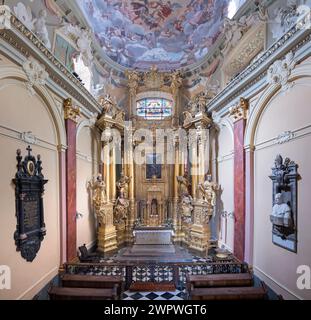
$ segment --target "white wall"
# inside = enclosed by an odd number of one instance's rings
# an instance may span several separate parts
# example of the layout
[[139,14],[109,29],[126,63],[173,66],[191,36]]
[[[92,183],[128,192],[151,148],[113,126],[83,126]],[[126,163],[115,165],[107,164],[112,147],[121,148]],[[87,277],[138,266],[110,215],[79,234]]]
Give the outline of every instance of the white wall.
[[[38,94],[31,96],[27,90],[24,82],[16,79],[2,79],[0,83],[0,147],[1,151],[0,182],[0,201],[1,205],[0,212],[1,219],[0,228],[0,265],[6,265],[11,268],[12,276],[12,290],[0,290],[0,299],[30,299],[57,274],[60,262],[60,229],[59,190],[59,163],[57,147],[58,143],[55,125],[47,105]],[[15,214],[15,188],[11,181],[14,177],[16,172],[16,151],[19,147],[25,156],[27,144],[20,140],[20,133],[31,131],[38,138],[38,144],[32,146],[34,156],[40,154],[42,158],[43,173],[48,182],[45,188],[44,198],[45,220],[47,232],[37,256],[33,262],[26,262],[16,250],[13,234],[16,229],[17,220]]]
[[[218,139],[218,183],[222,190],[220,198],[221,201],[219,210],[226,211],[229,213],[234,211],[234,169],[233,164],[234,166],[233,151],[234,147],[232,127],[228,124],[226,125],[220,125],[220,131]],[[234,219],[231,217],[220,217],[220,225],[219,244],[220,246],[224,245],[228,250],[233,251],[234,235]]]
[[[304,78],[295,81],[294,87],[284,94],[278,93],[271,99],[260,117],[256,131],[255,140],[255,148],[254,171],[255,175],[254,188],[254,270],[270,286],[278,293],[282,294],[286,298],[298,298],[311,299],[311,290],[300,291],[296,285],[297,276],[296,272],[298,265],[307,265],[311,267],[311,220],[310,211],[311,153],[310,149],[311,141],[311,110],[310,106],[311,96],[311,78]],[[272,226],[269,219],[272,208],[272,183],[269,177],[276,154],[281,154],[283,158],[288,157],[299,165],[298,169],[301,179],[298,183],[298,250],[297,254],[278,247],[272,243]],[[293,131],[296,138],[284,144],[275,144],[275,138],[284,131]]]
[[77,142],[77,211],[83,215],[83,217],[78,219],[77,224],[77,247],[86,244],[89,248],[95,243],[96,237],[96,221],[91,202],[91,196],[86,185],[98,172],[98,144],[99,138],[93,130],[89,126],[85,126],[78,131]]

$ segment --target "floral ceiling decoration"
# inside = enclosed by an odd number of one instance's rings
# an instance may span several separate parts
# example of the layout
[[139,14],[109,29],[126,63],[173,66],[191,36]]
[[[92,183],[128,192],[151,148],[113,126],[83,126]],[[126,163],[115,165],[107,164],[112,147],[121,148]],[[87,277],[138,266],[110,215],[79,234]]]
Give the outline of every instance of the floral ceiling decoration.
[[78,5],[86,18],[105,54],[113,60],[124,67],[137,68],[141,70],[150,69],[151,65],[156,65],[159,70],[171,70],[187,66],[195,63],[207,55],[210,48],[216,41],[222,30],[224,20],[228,13],[228,6],[229,0],[173,0],[169,1],[165,0],[152,1],[148,0],[138,0],[134,1],[124,0],[77,0]]

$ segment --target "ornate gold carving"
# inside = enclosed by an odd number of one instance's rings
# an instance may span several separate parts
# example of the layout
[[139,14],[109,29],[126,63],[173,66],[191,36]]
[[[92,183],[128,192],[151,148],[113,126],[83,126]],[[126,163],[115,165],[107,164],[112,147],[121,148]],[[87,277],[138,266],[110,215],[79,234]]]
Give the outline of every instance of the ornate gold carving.
[[170,76],[171,85],[170,86],[171,92],[173,96],[176,96],[180,87],[182,86],[182,83],[183,79],[181,73],[178,71],[174,71]]
[[103,130],[108,127],[112,128],[114,126],[120,129],[124,129],[125,115],[124,111],[119,108],[116,103],[109,94],[108,94],[99,99],[100,103],[102,107],[102,113],[100,118],[97,122],[97,126],[101,129]]
[[90,190],[93,190],[93,196],[92,198],[95,211],[99,224],[101,225],[105,224],[106,210],[105,206],[107,197],[106,192],[106,185],[104,181],[102,179],[102,175],[100,174],[99,173],[95,181],[93,181],[89,182],[88,187],[89,185]]
[[81,115],[80,109],[78,108],[73,107],[72,100],[73,99],[69,98],[65,100],[64,101],[64,116],[65,120],[67,120],[69,119],[75,122],[77,122],[77,118]]
[[207,115],[206,111],[208,102],[210,98],[206,92],[200,92],[200,93],[196,95],[192,98],[188,104],[188,110],[183,112],[184,118],[183,128],[188,128],[194,125],[197,127],[199,126],[203,128],[208,128],[212,123],[212,119]]
[[[212,181],[212,179],[211,175],[208,175],[206,180],[203,183],[199,183],[198,188],[199,193],[199,197],[202,201],[202,202],[207,204],[207,215],[209,216],[213,215],[214,209],[216,205],[216,199],[217,195],[216,193],[219,189],[219,185]],[[208,216],[206,218],[209,220]]]
[[235,106],[234,106],[229,109],[230,115],[231,116],[232,116],[234,121],[237,121],[241,119],[247,119],[247,114],[249,107],[249,101],[246,99],[242,97],[241,96],[239,103]]
[[126,73],[126,75],[128,79],[128,83],[129,91],[131,96],[135,96],[136,95],[140,80],[140,76],[138,72],[136,71],[131,71],[127,70]]
[[122,172],[119,180],[116,185],[119,192],[119,196],[116,201],[116,204],[114,208],[114,220],[115,224],[120,224],[126,220],[128,216],[129,204],[130,204],[128,199],[129,191],[128,193],[129,187],[129,185],[131,178],[126,176],[123,172]]
[[149,89],[160,89],[164,84],[164,73],[160,73],[155,65],[150,68],[150,71],[146,73],[144,73],[143,78],[143,82],[146,88]]

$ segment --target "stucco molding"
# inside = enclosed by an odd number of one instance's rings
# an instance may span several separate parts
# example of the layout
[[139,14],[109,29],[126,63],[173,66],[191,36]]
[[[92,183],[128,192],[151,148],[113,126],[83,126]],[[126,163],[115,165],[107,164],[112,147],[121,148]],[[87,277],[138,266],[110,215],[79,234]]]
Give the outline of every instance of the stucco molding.
[[[4,29],[0,30],[0,38],[2,47],[8,46],[10,47],[9,51],[12,51],[12,48],[19,53],[19,57],[22,56],[26,59],[31,55],[41,63],[45,68],[50,77],[49,77],[55,88],[55,85],[63,90],[71,96],[91,112],[99,112],[101,108],[97,101],[93,96],[73,74],[63,65],[32,31],[28,30],[26,26],[21,22],[12,14],[11,17],[11,29]],[[18,55],[12,55],[13,58]]]
[[[33,88],[40,97],[42,98],[46,105],[49,112],[53,119],[53,122],[56,133],[58,144],[63,145],[67,145],[66,133],[64,121],[60,114],[57,106],[53,98],[47,89],[46,86],[39,83],[34,83]],[[15,79],[24,83],[28,82],[28,79],[24,71],[20,68],[16,66],[4,66],[0,68],[0,80],[9,79]]]
[[36,145],[45,149],[53,151],[58,151],[58,145],[42,139],[37,136],[34,136],[35,140],[35,142],[24,138],[24,133],[29,134],[29,132],[21,132],[13,128],[8,127],[3,125],[0,125],[0,136],[2,136],[8,138],[13,139],[24,142],[24,143],[29,144]]
[[[255,142],[255,136],[259,120],[263,111],[271,100],[271,99],[279,94],[284,94],[284,91],[282,91],[282,84],[279,82],[270,85],[262,92],[256,103],[250,113],[246,129],[245,136],[244,145],[247,146],[247,145],[254,146]],[[287,81],[290,83],[301,78],[311,77],[311,62],[307,62],[297,66],[289,75]],[[293,82],[291,87],[295,86]]]

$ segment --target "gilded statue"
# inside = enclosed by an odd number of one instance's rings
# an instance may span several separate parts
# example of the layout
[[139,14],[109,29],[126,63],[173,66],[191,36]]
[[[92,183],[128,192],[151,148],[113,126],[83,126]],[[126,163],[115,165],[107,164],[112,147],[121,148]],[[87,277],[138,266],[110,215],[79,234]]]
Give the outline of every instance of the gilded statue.
[[116,185],[118,189],[119,193],[119,197],[124,199],[128,199],[128,194],[129,184],[131,180],[131,178],[126,176],[122,171],[120,179],[117,181]]
[[179,195],[182,199],[182,197],[189,194],[189,186],[190,184],[187,173],[186,173],[182,176],[178,176],[176,177],[178,182],[179,188]]
[[129,196],[128,188],[129,190],[129,185],[131,178],[126,176],[122,171],[120,179],[117,181],[116,185],[119,192],[119,195],[116,201],[114,208],[114,221],[117,225],[118,224],[122,223],[127,217],[129,205],[128,194]]
[[114,115],[115,107],[115,103],[114,103],[110,94],[108,94],[104,97],[100,99],[100,104],[103,108],[103,114],[110,116],[112,116]]
[[189,194],[183,196],[180,203],[180,211],[183,222],[187,223],[191,223],[192,221],[192,213],[194,208],[192,204],[193,202],[193,198]]
[[204,202],[208,204],[210,210],[214,210],[213,209],[216,205],[216,198],[217,196],[216,191],[220,190],[219,189],[219,186],[215,183],[212,180],[212,176],[210,175],[208,175],[206,180],[203,183],[199,183],[198,187],[199,195],[203,201]]
[[128,213],[129,204],[129,200],[127,199],[118,197],[114,208],[114,222],[115,224],[119,224],[126,220]]
[[97,215],[98,222],[102,225],[105,217],[105,206],[107,197],[106,196],[106,185],[102,178],[102,174],[98,174],[96,180],[88,183],[88,187],[93,191],[93,195],[92,199],[96,215]]

